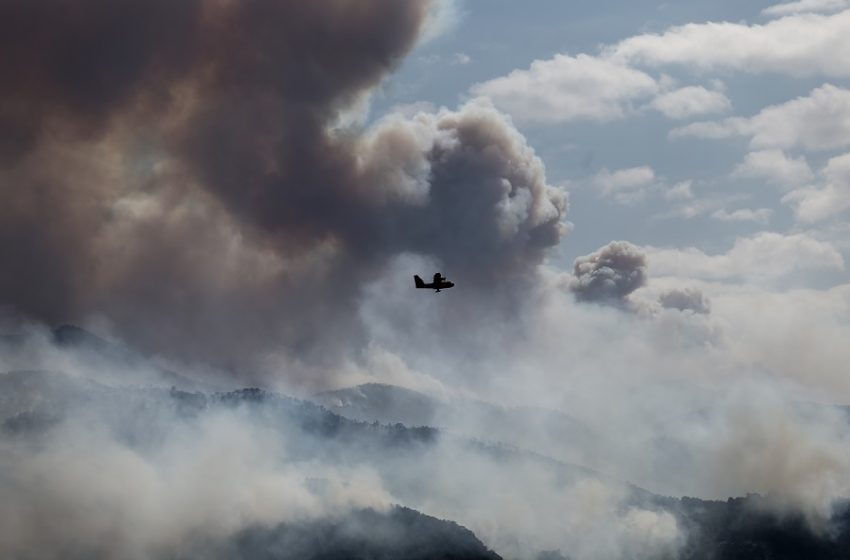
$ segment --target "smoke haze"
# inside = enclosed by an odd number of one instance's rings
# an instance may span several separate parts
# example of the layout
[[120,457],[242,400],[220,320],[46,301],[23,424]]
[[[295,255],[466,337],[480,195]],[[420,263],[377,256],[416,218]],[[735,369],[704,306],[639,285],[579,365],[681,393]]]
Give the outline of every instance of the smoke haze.
[[[251,532],[301,526],[308,542],[321,541],[320,522],[360,537],[375,537],[356,521],[365,509],[397,521],[397,504],[462,524],[476,534],[451,533],[484,558],[489,547],[506,558],[570,558],[577,560],[678,557],[702,534],[682,495],[713,501],[760,492],[759,513],[800,522],[812,535],[831,535],[837,509],[850,492],[850,433],[842,403],[850,399],[846,365],[850,359],[850,289],[845,285],[821,291],[770,284],[771,291],[734,283],[749,263],[765,264],[764,283],[783,277],[774,255],[790,254],[786,238],[774,233],[735,241],[729,256],[612,242],[564,266],[569,198],[512,120],[485,98],[466,99],[460,105],[353,118],[417,45],[450,27],[459,5],[435,0],[184,0],[85,0],[0,2],[0,386],[0,556],[20,558],[174,558],[213,555],[248,542]],[[413,276],[440,271],[457,285],[439,295],[413,289]],[[317,399],[316,392],[332,389],[338,413],[363,420],[359,424],[311,404],[247,386]],[[835,267],[844,260],[819,240],[798,233],[792,242]],[[83,324],[102,339],[72,327],[52,328],[63,323]],[[395,528],[378,545],[408,536]],[[678,197],[693,198],[689,181]],[[362,383],[385,384],[369,394]],[[414,416],[411,401],[427,412]]]
[[2,10],[4,46],[0,74],[12,87],[3,92],[3,205],[0,236],[5,274],[0,289],[4,303],[20,314],[55,323],[101,317],[123,338],[150,351],[236,370],[260,366],[253,357],[277,348],[306,361],[333,360],[365,340],[355,312],[363,284],[378,276],[391,257],[409,252],[432,257],[461,281],[499,285],[527,278],[562,234],[566,194],[546,183],[543,165],[506,118],[482,103],[407,119],[389,117],[368,130],[338,126],[337,118],[378,84],[413,45],[432,8],[430,1],[361,3],[337,0],[316,5],[293,2],[187,2],[175,11],[169,3],[91,2],[72,16],[70,4],[5,3]]

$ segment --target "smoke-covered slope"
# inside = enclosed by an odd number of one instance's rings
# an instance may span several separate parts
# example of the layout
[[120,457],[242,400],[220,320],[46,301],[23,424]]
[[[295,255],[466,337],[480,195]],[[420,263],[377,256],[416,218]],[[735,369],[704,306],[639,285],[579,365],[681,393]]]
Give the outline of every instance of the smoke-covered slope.
[[[141,353],[126,345],[106,340],[86,330],[74,325],[62,325],[49,330],[36,329],[23,333],[0,335],[0,358],[5,370],[22,369],[52,369],[56,362],[61,362],[64,371],[72,371],[79,368],[86,378],[106,380],[110,384],[174,386],[186,389],[197,388],[203,386],[187,376],[176,372],[159,361]],[[209,380],[204,386],[210,386]]]
[[807,519],[796,513],[777,514],[768,498],[756,495],[752,495],[742,498],[731,498],[725,501],[709,501],[690,498],[669,501],[667,505],[675,510],[688,529],[689,537],[678,557],[689,560],[834,560],[847,558],[850,551],[850,510],[845,502],[837,505],[832,519],[823,526],[813,527]]
[[[40,370],[16,370],[0,374],[0,495],[0,552],[21,559],[70,557],[219,558],[497,558],[488,548],[506,558],[679,558],[692,560],[843,558],[850,542],[850,513],[841,505],[830,519],[814,519],[794,510],[777,508],[771,497],[710,501],[662,497],[591,470],[499,441],[467,438],[450,423],[459,419],[448,405],[421,394],[385,386],[359,387],[360,405],[371,404],[375,395],[430,407],[444,429],[352,420],[319,405],[255,388],[213,393],[128,384],[121,371],[114,371],[116,385],[90,378],[79,367],[74,374]],[[91,340],[85,335],[51,343],[72,355]],[[102,354],[114,353],[107,342],[96,342]],[[9,336],[6,350],[23,340]],[[450,519],[471,528],[475,534],[455,524],[437,519]],[[405,409],[394,404],[386,413]],[[493,437],[501,434],[494,422]]]
[[369,383],[347,388],[322,392],[315,395],[314,400],[332,411],[352,419],[393,423],[397,422],[409,425],[425,425],[436,426],[438,422],[445,422],[447,418],[448,406],[438,399],[420,392],[396,386],[377,383]]
[[435,559],[468,560],[499,560],[499,556],[486,548],[470,531],[454,523],[437,519],[403,507],[395,507],[383,514],[370,509],[356,511],[341,519],[330,518],[311,523],[282,524],[270,527],[255,526],[242,531],[227,541],[206,551],[204,557],[214,560],[341,560],[430,560]]
[[[68,437],[68,428],[83,414],[86,425],[110,426],[112,439],[141,456],[156,457],[173,435],[188,425],[197,430],[221,413],[236,413],[242,430],[268,429],[287,443],[287,462],[309,467],[299,472],[305,490],[322,500],[341,490],[357,492],[356,482],[334,480],[318,465],[330,463],[375,469],[390,494],[423,504],[422,495],[446,491],[433,485],[445,483],[437,477],[427,478],[443,455],[434,455],[444,438],[438,430],[352,421],[310,403],[255,389],[209,394],[160,389],[113,388],[56,373],[19,371],[0,375],[3,450],[7,453],[17,445],[57,446],[57,436]],[[496,558],[472,533],[452,523],[440,521],[405,508],[375,510],[348,506],[314,515],[300,514],[281,522],[249,523],[231,532],[198,537],[188,534],[180,545],[192,551],[189,556],[166,547],[162,557],[187,558],[199,554],[212,558]],[[768,558],[783,559],[813,558],[824,559],[843,558],[850,535],[850,517],[841,512],[824,533],[815,532],[801,516],[776,516],[756,497],[719,502],[666,498],[632,487],[629,498],[619,505],[634,524],[641,518],[635,512],[669,513],[678,525],[683,539],[678,546],[661,552],[671,557],[702,559]],[[578,477],[599,477],[588,470],[582,470],[511,447],[473,442],[462,445],[464,462],[476,456],[482,475],[494,467],[510,473],[558,473],[552,485],[569,486]],[[508,551],[510,557],[533,557],[549,547],[524,544]],[[457,501],[477,502],[476,488],[455,489]],[[633,541],[633,557],[653,557]],[[413,471],[418,478],[419,490],[403,471]],[[595,529],[616,535],[617,528],[602,526]],[[102,551],[95,545],[90,557],[101,557]],[[244,438],[258,437],[246,430]],[[514,480],[521,487],[530,481]],[[558,553],[570,558],[569,549]],[[531,464],[544,470],[528,470]]]
[[[389,496],[374,479],[368,460],[396,453],[417,456],[436,436],[435,429],[372,425],[347,420],[310,403],[251,389],[210,395],[155,388],[112,387],[54,372],[18,371],[0,374],[0,463],[4,471],[0,492],[6,499],[1,509],[0,552],[24,559],[64,557],[109,558],[120,550],[120,556],[153,558],[338,559],[411,558],[499,559],[465,528],[404,508],[390,507]],[[159,516],[173,519],[174,530],[156,530]],[[81,522],[68,521],[62,512],[72,506]],[[26,527],[24,535],[13,532],[13,527]],[[69,524],[67,532],[55,524]]]
[[319,393],[312,398],[329,410],[346,417],[367,422],[400,423],[410,426],[434,426],[450,432],[488,441],[498,441],[571,462],[587,464],[593,461],[584,451],[592,447],[599,447],[598,442],[601,437],[575,418],[560,411],[531,407],[504,407],[476,399],[457,397],[442,398],[398,386],[375,383],[369,383],[353,387]]

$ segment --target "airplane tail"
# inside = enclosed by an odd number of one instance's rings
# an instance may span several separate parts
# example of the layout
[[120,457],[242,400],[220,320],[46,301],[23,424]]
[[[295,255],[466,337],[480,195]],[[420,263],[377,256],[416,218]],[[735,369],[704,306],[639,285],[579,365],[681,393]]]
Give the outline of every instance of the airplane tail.
[[418,275],[414,275],[415,284],[417,288],[421,288],[424,287],[424,282]]

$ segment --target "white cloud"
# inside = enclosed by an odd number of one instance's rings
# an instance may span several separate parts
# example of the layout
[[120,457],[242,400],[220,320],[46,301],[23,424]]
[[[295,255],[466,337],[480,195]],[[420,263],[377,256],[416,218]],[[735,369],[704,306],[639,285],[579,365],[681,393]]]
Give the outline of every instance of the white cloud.
[[710,280],[719,280],[737,278],[747,278],[753,280],[764,280],[777,279],[799,270],[844,270],[845,264],[842,256],[832,244],[818,240],[804,233],[787,235],[771,232],[762,232],[753,236],[737,239],[731,249],[725,254],[709,255],[696,248],[676,249],[649,247],[645,248],[653,275],[667,275]]
[[768,147],[789,149],[797,147],[809,150],[825,150],[837,148],[850,144],[850,91],[830,84],[826,84],[809,92],[808,96],[800,97],[778,105],[769,106],[750,118],[735,117],[713,122],[698,122],[671,131],[671,137],[691,136],[714,139],[738,136],[749,136],[751,146],[759,148]]
[[650,196],[661,198],[676,207],[672,210],[655,216],[657,218],[691,218],[745,197],[741,194],[697,200],[692,190],[693,180],[686,180],[670,185],[663,176],[658,176],[652,167],[645,165],[611,171],[605,167],[590,179],[589,185],[596,190],[600,197],[610,199],[619,204],[630,205],[646,200]]
[[454,65],[466,65],[471,62],[471,58],[467,53],[458,52],[453,55],[450,62]]
[[403,103],[394,105],[387,110],[386,115],[397,115],[407,119],[412,119],[417,115],[421,113],[436,113],[438,110],[437,106],[433,103],[428,101],[418,101],[410,103]]
[[669,201],[691,200],[695,197],[692,191],[692,180],[688,180],[677,183],[668,189],[664,194],[664,198]]
[[671,138],[690,137],[695,137],[707,139],[719,139],[728,138],[736,135],[741,134],[737,128],[738,122],[742,120],[741,118],[731,118],[720,122],[714,121],[698,122],[687,125],[683,127],[679,127],[672,130],[669,135]]
[[689,197],[676,198],[670,197],[669,192],[664,195],[667,200],[676,203],[672,209],[658,213],[653,217],[656,219],[668,219],[672,218],[687,219],[691,219],[709,214],[714,211],[720,210],[729,206],[747,199],[749,196],[742,193],[736,193],[719,195],[715,193],[697,198],[693,194]]
[[764,9],[761,13],[766,16],[773,17],[779,17],[809,12],[821,12],[828,13],[840,11],[850,8],[850,0],[799,0],[797,1],[778,4]]
[[[819,239],[827,241],[831,243],[842,252],[845,258],[850,258],[850,219],[834,219],[819,223],[817,228],[810,231],[814,235]],[[850,286],[850,282],[846,283]]]
[[643,34],[626,39],[604,51],[605,55],[624,64],[642,63],[655,66],[677,64],[704,70],[729,69],[755,73],[768,72],[797,76],[824,75],[838,77],[850,76],[850,10],[832,15],[801,14],[771,21],[763,25],[724,22],[692,23],[671,28],[660,34]]
[[542,122],[563,122],[580,119],[606,121],[623,117],[630,110],[632,101],[650,97],[658,91],[658,85],[650,75],[623,64],[592,56],[581,54],[575,57],[560,54],[549,60],[535,60],[527,70],[515,70],[508,75],[474,85],[471,89],[473,94],[489,97],[497,106],[519,120]]
[[791,187],[805,184],[813,179],[813,173],[804,157],[795,158],[786,156],[780,149],[772,149],[752,152],[748,153],[743,162],[736,167],[732,174],[733,177],[737,177],[763,179],[769,182],[780,186]]
[[772,214],[772,210],[767,208],[760,208],[758,209],[739,209],[730,212],[724,209],[717,210],[711,214],[712,218],[719,221],[734,222],[752,222],[763,225],[768,223]]
[[458,25],[465,15],[460,6],[459,0],[439,0],[432,3],[421,34],[418,40],[422,44],[427,43],[439,37],[450,33],[456,29]]
[[[734,70],[752,73],[771,72],[795,76],[811,76],[850,77],[850,10],[830,15],[803,13],[788,16],[761,25],[725,22],[694,23],[670,28],[662,33],[636,35],[604,49],[599,56],[581,54],[574,56],[559,54],[550,59],[534,61],[528,69],[516,70],[507,75],[474,85],[470,93],[491,98],[496,105],[519,120],[546,123],[558,123],[581,119],[607,121],[624,117],[632,111],[635,103],[641,102],[671,118],[680,119],[695,115],[722,112],[732,108],[729,99],[720,89],[710,90],[700,86],[687,86],[668,92],[670,85],[663,75],[657,79],[636,67],[642,64],[658,67],[666,65],[683,65],[696,70]],[[699,123],[678,132],[714,138],[746,133],[747,120],[728,119],[719,123]],[[814,0],[805,0],[773,11],[814,9]]]
[[622,204],[629,204],[637,202],[645,198],[648,189],[656,179],[654,171],[650,166],[640,166],[613,171],[604,168],[594,176],[592,183],[599,191],[602,196],[609,197]]
[[681,119],[696,115],[725,112],[731,109],[731,102],[721,91],[712,91],[700,86],[688,86],[661,94],[649,105],[669,118]]
[[813,223],[823,221],[847,210],[850,206],[850,193],[845,185],[828,184],[822,187],[812,186],[796,190],[783,197],[782,202],[794,206],[796,220],[805,223]]
[[819,186],[808,186],[804,188],[795,190],[783,197],[782,201],[794,207],[796,217],[800,222],[809,223],[819,222],[835,216],[844,212],[850,208],[850,154],[845,154],[830,159],[822,172],[825,182]]

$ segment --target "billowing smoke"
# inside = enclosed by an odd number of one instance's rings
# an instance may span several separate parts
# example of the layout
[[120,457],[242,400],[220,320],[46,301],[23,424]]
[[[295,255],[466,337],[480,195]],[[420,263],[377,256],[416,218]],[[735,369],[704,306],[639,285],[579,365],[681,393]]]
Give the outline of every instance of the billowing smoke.
[[280,349],[302,361],[327,361],[364,341],[356,304],[364,284],[377,278],[388,260],[407,252],[430,257],[459,282],[478,282],[493,289],[532,275],[547,249],[560,241],[566,194],[547,184],[542,164],[511,124],[493,109],[481,104],[404,119],[389,116],[367,131],[343,123],[342,114],[359,104],[413,46],[432,9],[431,0],[335,0],[317,3],[263,0],[256,2],[116,2],[96,0],[84,4],[7,2],[0,6],[0,78],[5,83],[0,106],[0,181],[4,202],[0,215],[0,263],[7,272],[0,281],[0,303],[52,324],[96,316],[126,339],[146,349],[237,370],[255,367],[269,351]]
[[[547,182],[543,164],[509,120],[483,101],[408,117],[387,115],[365,128],[348,118],[415,45],[432,13],[430,0],[148,0],[89,0],[85,2],[9,0],[0,4],[0,307],[51,324],[89,319],[147,355],[154,351],[169,365],[147,370],[122,351],[97,359],[50,346],[48,334],[0,359],[0,372],[21,369],[61,371],[79,379],[56,389],[64,408],[42,394],[38,379],[61,379],[43,371],[12,372],[0,380],[20,383],[0,393],[0,551],[13,558],[77,556],[151,558],[192,541],[228,537],[250,526],[326,518],[398,502],[466,524],[484,538],[523,558],[543,546],[577,559],[670,556],[688,531],[668,510],[636,502],[624,479],[661,492],[720,498],[753,490],[773,495],[782,508],[826,520],[836,498],[850,492],[847,432],[842,414],[791,410],[788,395],[764,406],[761,391],[739,392],[733,381],[774,369],[796,388],[813,380],[849,391],[841,369],[850,292],[835,289],[829,305],[811,305],[801,296],[758,302],[751,293],[711,293],[714,311],[699,291],[664,292],[659,304],[695,313],[622,313],[647,280],[647,259],[639,247],[617,241],[576,260],[570,295],[552,287],[560,276],[540,264],[564,234],[567,194]],[[161,389],[182,382],[184,369],[170,370],[172,357],[247,376],[271,372],[292,379],[304,364],[303,387],[323,387],[347,371],[354,378],[388,371],[385,379],[489,397],[532,415],[533,423],[495,422],[489,412],[453,426],[445,438],[419,445],[431,429],[352,424],[284,398],[254,408],[256,392],[241,393],[244,403],[230,408],[228,397]],[[469,291],[410,298],[412,275],[436,268]],[[464,435],[526,445],[534,452],[464,439]],[[712,410],[716,390],[743,396]],[[769,314],[744,313],[755,305]]]
[[[73,347],[52,347],[57,366],[63,353],[68,372],[14,371],[0,373],[0,496],[0,556],[26,559],[85,558],[257,558],[263,542],[252,544],[244,531],[266,530],[282,539],[288,534],[277,526],[302,527],[304,555],[282,554],[282,558],[319,557],[329,541],[344,541],[345,535],[323,530],[324,524],[347,519],[364,507],[387,513],[396,502],[462,524],[507,558],[535,558],[540,550],[560,550],[577,560],[657,557],[677,551],[684,538],[675,516],[653,505],[635,503],[631,487],[584,469],[511,447],[476,441],[432,429],[353,422],[310,404],[253,389],[213,394],[126,385],[126,371],[101,372],[99,382],[89,378],[101,366]],[[356,530],[374,540],[378,557],[447,557],[419,549],[407,556],[386,553],[393,540],[446,548],[458,558],[484,558],[462,550],[471,543],[443,543],[439,534],[406,522],[392,531],[367,525]],[[227,554],[228,546],[255,547],[254,554]],[[351,543],[333,558],[361,550]],[[36,338],[22,343],[40,346],[51,343]]]
[[391,499],[373,470],[362,466],[337,466],[293,460],[291,446],[281,441],[280,435],[256,425],[244,410],[223,410],[193,422],[162,407],[153,415],[141,415],[132,402],[117,423],[122,424],[154,420],[149,432],[161,437],[134,446],[103,424],[106,404],[93,395],[86,397],[90,413],[65,420],[40,439],[40,450],[30,451],[9,438],[0,442],[0,460],[5,474],[0,490],[5,499],[0,507],[0,552],[4,557],[53,559],[69,554],[95,558],[144,558],[173,557],[175,550],[189,551],[194,541],[225,538],[255,524],[273,525],[347,514],[357,508],[387,509]]
[[670,309],[677,309],[681,311],[691,311],[698,314],[709,314],[711,309],[710,301],[700,290],[691,288],[685,288],[681,289],[675,288],[664,292],[659,297],[659,302],[662,307]]
[[595,252],[574,260],[574,279],[570,286],[578,301],[610,303],[623,303],[632,292],[646,284],[647,280],[647,264],[646,255],[637,247],[625,241],[613,241]]

